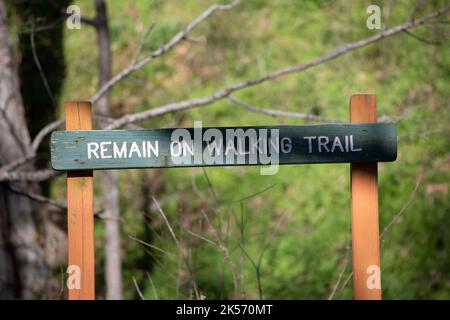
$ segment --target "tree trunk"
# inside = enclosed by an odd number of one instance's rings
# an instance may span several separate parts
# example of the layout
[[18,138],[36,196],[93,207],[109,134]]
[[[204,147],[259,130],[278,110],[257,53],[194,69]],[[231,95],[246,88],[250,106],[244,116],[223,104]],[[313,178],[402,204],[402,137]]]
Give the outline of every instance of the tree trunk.
[[[0,187],[0,298],[36,298],[43,294],[45,288],[49,278],[48,268],[45,263],[42,250],[38,240],[35,220],[33,216],[33,207],[30,200],[14,193],[9,192],[6,188]],[[24,108],[20,92],[17,66],[9,38],[6,9],[4,0],[0,0],[0,165],[4,165],[26,155],[31,149],[29,132],[26,124]],[[22,183],[15,183],[14,186],[23,190],[37,192],[39,188],[36,184]],[[29,164],[28,169],[32,168]]]
[[[121,240],[120,231],[119,210],[118,176],[117,171],[105,171],[103,175],[103,195],[105,210],[108,217],[105,221],[105,273],[106,299],[118,300],[123,298],[122,268],[121,253]],[[98,44],[99,50],[100,79],[99,84],[99,88],[111,78],[111,63],[110,40],[107,16],[107,10],[105,0],[95,0]],[[111,116],[111,107],[108,94],[105,94],[98,102],[97,109],[99,114],[103,116]]]
[[[58,106],[59,99],[66,73],[66,66],[64,56],[64,38],[65,20],[61,18],[61,11],[67,7],[72,0],[60,0],[56,1],[40,0],[14,0],[11,5],[15,13],[19,26],[29,32],[19,32],[19,49],[21,58],[19,68],[20,89],[26,116],[27,126],[30,136],[34,137],[43,127],[57,118]],[[38,169],[49,168],[50,139],[44,139],[37,150],[37,155],[34,161],[34,166]],[[41,192],[48,197],[51,180],[40,182]],[[52,26],[47,30],[41,30],[46,26]],[[30,43],[33,38],[34,46]],[[66,28],[66,32],[72,31]],[[37,67],[39,63],[41,70]]]

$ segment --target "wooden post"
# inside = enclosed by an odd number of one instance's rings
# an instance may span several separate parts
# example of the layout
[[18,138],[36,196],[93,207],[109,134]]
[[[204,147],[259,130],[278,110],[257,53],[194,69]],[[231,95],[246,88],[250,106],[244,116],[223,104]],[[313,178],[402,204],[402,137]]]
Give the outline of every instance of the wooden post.
[[[94,232],[93,209],[93,170],[87,170],[85,171],[67,171],[67,178],[68,233],[68,279],[67,283],[69,291],[69,300],[95,300],[94,254]],[[89,102],[69,102],[65,104],[66,114],[66,130],[92,130],[91,105]]]
[[[352,221],[352,244],[354,283],[354,299],[359,300],[381,300],[381,294],[380,247],[379,236],[378,190],[377,163],[351,163],[351,199]],[[353,123],[365,123],[377,121],[377,101],[375,95],[365,94],[351,95],[350,102],[350,121]]]

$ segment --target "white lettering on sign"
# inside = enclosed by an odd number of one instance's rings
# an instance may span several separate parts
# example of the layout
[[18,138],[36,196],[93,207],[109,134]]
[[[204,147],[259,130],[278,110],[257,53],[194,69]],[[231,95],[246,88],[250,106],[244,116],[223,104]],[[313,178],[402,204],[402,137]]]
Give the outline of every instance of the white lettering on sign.
[[123,159],[136,157],[138,158],[142,158],[159,157],[159,146],[158,141],[141,141],[137,142],[135,141],[130,143],[124,142],[118,142],[104,141],[99,143],[97,142],[91,142],[87,143],[87,153],[88,159]]
[[281,149],[283,153],[290,153],[292,150],[292,142],[290,138],[288,137],[283,137],[281,140]]
[[308,153],[312,153],[316,152],[316,151],[320,153],[324,152],[328,153],[341,152],[361,152],[363,148],[355,147],[354,142],[353,135],[345,135],[344,138],[344,142],[342,142],[340,137],[336,136],[332,139],[328,136],[306,136],[302,138],[308,141]]
[[114,158],[126,158],[127,156],[127,152],[126,143],[123,143],[121,147],[119,148],[120,147],[116,144],[113,145],[113,154]]
[[107,146],[111,145],[113,143],[109,141],[107,142],[101,142],[100,145],[100,152],[101,158],[107,159],[108,158],[112,158],[112,155],[107,154],[108,150]]
[[99,156],[97,152],[99,148],[99,144],[94,142],[90,143],[87,143],[87,147],[88,159],[91,159],[94,155],[97,158],[99,158]]
[[255,126],[211,127],[203,128],[201,121],[195,121],[195,126],[190,128],[175,128],[140,130],[95,130],[89,131],[53,132],[51,140],[51,158],[53,168],[57,170],[76,170],[172,167],[187,166],[260,165],[261,174],[275,174],[281,164],[381,162],[395,160],[397,155],[397,141],[394,123],[337,124],[304,126]]
[[[246,129],[239,128],[235,129],[226,129],[224,135],[220,130],[213,128],[209,128],[203,132],[198,128],[202,128],[198,123],[192,137],[188,129],[177,129],[173,131],[170,146],[170,153],[172,157],[172,161],[177,164],[191,164],[194,157],[195,163],[218,164],[228,163],[245,164],[245,163],[254,164],[258,163],[258,157],[261,164],[271,164],[278,163],[278,158],[280,151],[280,140],[277,128],[270,131],[270,138],[267,129],[259,129],[258,131],[252,128]],[[281,142],[281,152],[288,153],[292,151],[292,140],[288,137],[284,137]],[[203,149],[203,142],[207,143]]]
[[[226,129],[225,138],[219,130],[210,128],[203,133],[203,141],[207,143],[205,148],[200,153],[199,161],[203,160],[206,164],[221,164],[234,162],[238,164],[244,164],[247,157],[249,164],[256,164],[259,157],[260,164],[272,164],[277,162],[279,153],[291,153],[293,147],[291,138],[287,137],[279,138],[278,130],[272,130],[269,138],[267,129],[261,129],[257,131],[253,129]],[[159,157],[159,141],[141,141],[121,142],[103,141],[101,142],[90,142],[86,143],[88,159],[118,159]],[[340,153],[361,152],[363,148],[355,146],[353,135],[345,135],[344,137],[334,136],[304,136],[303,139],[307,141],[307,149],[309,154],[316,153]],[[191,138],[188,129],[178,129],[174,131],[170,145],[170,153],[172,157],[177,158],[177,164],[191,163],[191,157],[197,155],[195,139]]]

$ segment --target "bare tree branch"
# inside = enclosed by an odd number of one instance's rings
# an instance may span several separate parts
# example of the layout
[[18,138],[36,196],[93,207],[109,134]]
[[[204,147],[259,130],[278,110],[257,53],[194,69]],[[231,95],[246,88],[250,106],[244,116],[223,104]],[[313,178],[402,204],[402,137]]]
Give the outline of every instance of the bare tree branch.
[[[240,2],[240,0],[236,0],[229,4],[217,4],[213,5],[206,10],[175,35],[171,39],[171,40],[139,61],[135,61],[135,58],[130,65],[117,74],[101,87],[98,92],[90,99],[92,103],[96,103],[101,97],[120,81],[127,77],[133,72],[141,68],[154,59],[164,54],[185,38],[190,31],[217,11],[221,11],[230,10]],[[141,50],[139,46],[138,51]]]
[[[67,211],[67,204],[65,203],[54,200],[35,193],[23,190],[11,184],[5,183],[1,185],[9,191],[23,196],[29,199],[34,201],[51,205],[63,211]],[[101,219],[108,220],[112,219],[122,221],[122,219],[118,219],[104,214],[103,210],[99,210],[94,213],[94,217]]]
[[[344,54],[394,35],[404,31],[429,22],[433,19],[447,13],[450,9],[450,5],[443,8],[421,18],[402,24],[361,40],[352,43],[346,44],[335,50],[324,55],[316,60],[307,63],[295,65],[280,69],[255,79],[241,82],[219,90],[210,95],[204,97],[176,102],[166,104],[156,108],[132,114],[125,115],[109,123],[104,129],[115,129],[139,121],[177,111],[185,110],[200,106],[208,105],[228,97],[234,92],[249,87],[290,74],[303,71],[338,57]],[[228,5],[216,5],[211,7],[189,24],[166,44],[150,54],[136,64],[130,66],[122,71],[105,84],[91,99],[94,103],[116,84],[125,78],[131,73],[150,61],[166,52],[185,37],[188,32],[214,12],[218,10],[229,10],[240,1],[236,1]],[[44,170],[33,172],[8,172],[0,167],[0,181],[11,181],[15,180],[32,181],[41,181],[53,178],[60,174],[52,170]],[[48,125],[56,125],[56,122]]]
[[23,181],[36,182],[48,180],[65,173],[61,171],[60,172],[50,169],[44,169],[42,170],[33,171],[29,172],[15,171],[11,172],[1,171],[0,174],[0,182],[7,181]]
[[27,29],[19,30],[19,33],[26,34],[43,32],[58,28],[59,27],[59,23],[65,18],[63,17],[61,17],[59,18],[47,25],[36,26],[34,25],[34,21],[31,22],[31,28]]
[[[36,151],[46,136],[58,128],[65,124],[65,119],[58,119],[48,124],[41,129],[35,137],[32,143],[32,149],[30,153],[26,156],[18,159],[1,167],[0,168],[0,178],[2,175],[2,173],[7,172],[13,170],[22,165],[34,159],[36,155]],[[115,120],[113,118],[102,115],[96,115],[96,114],[92,117],[97,121],[109,124]],[[133,129],[143,129],[139,126],[134,124],[128,124],[126,128]]]
[[65,123],[65,120],[61,119],[54,121],[47,125],[42,128],[38,133],[33,140],[32,145],[33,150],[36,151],[43,140],[47,135],[61,126]]
[[406,134],[400,135],[397,137],[398,141],[407,141],[411,139],[424,138],[425,138],[431,135],[438,134],[445,132],[448,134],[450,132],[450,128],[434,128],[433,126],[433,129],[431,129],[423,131],[423,130],[419,132],[415,131],[409,132]]
[[[105,124],[111,124],[115,120],[114,118],[103,115],[98,114],[94,114],[93,117],[97,122]],[[128,124],[126,127],[126,128],[131,129],[143,129],[143,127],[133,124]]]
[[281,110],[262,108],[252,105],[241,100],[232,95],[231,94],[228,98],[231,102],[244,107],[252,111],[264,114],[271,116],[280,116],[301,119],[310,121],[327,122],[342,123],[346,121],[336,119],[332,119],[312,114],[304,113],[299,113]]
[[26,197],[37,202],[49,204],[59,209],[63,210],[67,210],[67,205],[64,203],[59,202],[55,200],[45,197],[39,194],[34,193],[23,190],[20,189],[11,184],[10,184],[5,183],[1,185],[3,186],[8,190],[15,193]]
[[30,152],[25,156],[14,161],[4,166],[0,167],[0,177],[2,177],[2,174],[7,174],[8,171],[13,170],[18,167],[32,160],[36,157],[36,152],[39,146],[45,137],[47,135],[59,127],[64,124],[64,120],[59,119],[47,125],[40,130],[34,139],[32,143]]
[[[279,116],[293,118],[302,119],[308,121],[313,121],[331,123],[345,123],[345,121],[338,119],[333,119],[307,113],[299,113],[286,111],[282,110],[263,108],[252,105],[239,99],[232,95],[227,98],[234,103],[255,112],[265,114],[271,116]],[[411,109],[406,109],[402,114],[397,116],[383,115],[378,118],[378,122],[397,122],[401,120],[408,115]]]
[[[450,5],[421,18],[402,24],[361,40],[343,45],[337,49],[326,54],[315,60],[305,63],[294,65],[280,69],[255,79],[244,81],[218,90],[210,95],[204,97],[165,104],[157,108],[122,116],[105,128],[108,129],[115,129],[121,127],[126,124],[135,122],[162,115],[171,112],[189,109],[210,104],[228,97],[234,92],[260,84],[267,81],[276,79],[289,74],[301,72],[324,63],[356,49],[361,48],[404,31],[426,23],[433,19],[446,13],[450,10]],[[126,69],[111,80],[114,84],[123,79],[119,77],[122,73],[128,74],[136,69],[139,64],[131,70]],[[97,97],[101,96],[105,90],[109,90],[109,87],[104,90],[100,90],[91,100],[95,101]]]
[[[37,150],[44,137],[49,133],[59,127],[61,120],[58,120],[46,126],[37,134],[31,146],[30,150],[27,150],[27,154],[23,157],[16,160],[0,168],[0,172],[9,171],[14,169],[21,165],[22,165],[35,158]],[[37,54],[36,48],[35,37],[35,22],[32,20],[31,25],[30,42],[33,59],[40,75],[44,86],[51,101],[54,107],[56,107],[56,102],[41,64]]]

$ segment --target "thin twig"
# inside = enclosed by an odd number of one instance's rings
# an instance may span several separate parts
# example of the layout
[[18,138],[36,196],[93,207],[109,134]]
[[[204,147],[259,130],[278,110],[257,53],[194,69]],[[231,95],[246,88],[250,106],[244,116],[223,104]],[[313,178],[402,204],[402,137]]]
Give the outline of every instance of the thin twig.
[[384,239],[383,238],[392,226],[405,212],[411,204],[418,190],[423,178],[424,173],[422,171],[418,176],[416,180],[416,184],[409,198],[398,213],[394,216],[391,220],[384,228],[380,235],[380,239]]
[[[64,211],[68,210],[67,204],[65,203],[54,200],[35,193],[23,190],[16,187],[11,184],[4,183],[1,185],[11,192],[24,196],[34,201],[51,205],[55,207]],[[122,218],[113,217],[103,214],[104,210],[100,210],[95,212],[94,213],[94,217],[105,220],[108,219],[112,219],[122,221]]]
[[281,110],[263,108],[257,107],[241,100],[232,95],[227,98],[232,102],[243,107],[252,111],[264,114],[271,116],[280,116],[301,119],[311,121],[326,122],[341,123],[346,122],[338,119],[332,119],[312,114],[304,113],[300,113]]
[[[189,256],[184,253],[180,242],[176,236],[174,231],[165,214],[158,202],[153,196],[152,199],[155,204],[165,223],[173,239],[176,244],[179,251],[179,255],[180,263],[184,263],[186,266],[190,276],[190,280],[197,299],[200,299],[201,296],[195,279],[195,271],[193,267],[190,262]],[[178,296],[179,279],[177,281],[177,294]]]
[[145,246],[149,247],[153,249],[169,256],[172,256],[172,254],[156,246],[142,240],[130,235],[128,235],[129,238]]
[[155,16],[152,20],[152,21],[146,29],[143,36],[142,37],[139,45],[135,53],[131,64],[134,65],[137,63],[139,56],[140,55],[142,51],[146,41],[147,41],[148,37],[153,30],[156,25],[157,21]]
[[146,274],[148,278],[151,285],[152,289],[155,299],[155,300],[159,300],[159,298],[154,284],[150,274],[147,271]]
[[156,199],[153,196],[152,199],[162,217],[173,239],[177,246],[178,247],[180,247],[180,243],[177,238],[172,228],[172,227],[167,218]]
[[66,203],[59,202],[54,200],[35,193],[30,192],[22,190],[12,185],[13,184],[4,183],[3,186],[8,190],[15,193],[26,197],[37,202],[49,204],[59,209],[63,210],[67,210],[67,206]]
[[429,40],[420,36],[417,35],[408,30],[404,30],[404,32],[408,35],[421,42],[426,44],[431,45],[440,46],[445,44],[444,42]]
[[228,248],[220,238],[218,233],[212,224],[208,216],[205,211],[201,210],[202,213],[216,240],[217,245],[219,249],[223,252],[225,258],[228,262],[232,275],[233,283],[235,290],[238,290],[239,286],[238,285],[238,277],[236,267],[231,257],[231,255]]
[[218,198],[215,190],[210,180],[205,168],[203,167],[202,166],[202,170],[207,182],[209,188],[215,200],[215,203],[218,204]]
[[271,189],[276,186],[276,183],[254,193],[249,195],[242,198],[236,199],[238,200],[233,200],[233,202],[241,202],[257,196]]
[[186,230],[186,232],[193,236],[206,242],[214,246],[218,246],[218,244],[207,238],[191,231],[190,230]]
[[347,268],[350,263],[351,242],[351,236],[350,238],[351,230],[351,225],[349,222],[348,228],[346,244],[342,270],[341,271],[335,284],[328,298],[328,300],[333,300],[333,299],[342,280],[345,272]]
[[31,27],[32,28],[28,29],[19,30],[19,33],[23,34],[27,34],[43,32],[50,30],[57,29],[55,28],[60,28],[60,25],[59,25],[64,19],[64,17],[60,17],[49,24],[47,25],[36,26],[34,25],[34,21],[31,22]]
[[54,108],[56,108],[56,102],[53,95],[46,77],[41,64],[38,57],[36,50],[34,30],[34,21],[32,24],[32,31],[30,35],[30,40],[31,44],[32,54],[34,61],[41,77],[45,88],[48,94]]
[[145,298],[142,293],[141,290],[140,290],[136,280],[134,276],[133,275],[132,280],[133,282],[135,287],[138,294],[141,299],[141,300],[145,300]]
[[57,177],[65,172],[59,171],[55,171],[51,169],[42,169],[44,170],[28,171],[29,172],[18,171],[8,172],[4,171],[0,171],[0,182],[7,181],[21,181],[36,182],[48,180]]
[[56,120],[47,125],[41,129],[35,137],[31,145],[31,149],[26,156],[22,157],[11,162],[1,167],[0,168],[0,177],[2,173],[6,173],[9,171],[13,170],[22,165],[32,160],[36,157],[36,152],[46,135],[47,135],[51,132],[59,127],[64,124],[64,120]]

